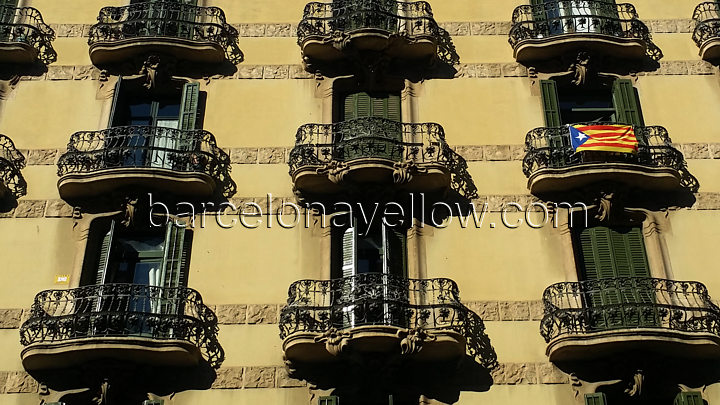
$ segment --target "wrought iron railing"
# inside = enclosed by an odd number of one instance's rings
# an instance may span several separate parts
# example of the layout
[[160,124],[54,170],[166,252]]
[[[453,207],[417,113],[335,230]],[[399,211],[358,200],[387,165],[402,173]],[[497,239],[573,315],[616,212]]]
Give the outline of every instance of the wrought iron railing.
[[543,297],[545,313],[541,325],[541,333],[547,342],[565,335],[578,335],[616,329],[653,328],[676,331],[709,333],[720,336],[720,309],[712,301],[704,285],[697,282],[680,281],[652,278],[638,278],[625,277],[609,279],[574,282],[565,282],[552,285],[545,290]]
[[334,280],[301,280],[290,285],[287,306],[282,309],[280,320],[280,335],[282,339],[299,332],[313,332],[321,334],[332,329],[343,330],[370,325],[381,325],[409,329],[422,329],[431,333],[435,331],[453,330],[465,336],[469,353],[489,367],[496,363],[496,356],[484,331],[485,327],[480,317],[461,303],[457,284],[449,279],[410,279],[378,273],[369,273]]
[[437,123],[408,124],[381,118],[367,117],[331,124],[307,124],[300,127],[296,135],[296,144],[290,154],[289,162],[291,174],[300,167],[315,165],[324,165],[333,161],[344,162],[365,158],[381,158],[396,162],[437,163],[448,165],[452,158],[452,152],[446,142],[443,128]]
[[693,34],[693,39],[697,45],[699,47],[708,40],[720,37],[720,4],[714,2],[705,2],[698,5],[694,10],[693,19],[696,24]]
[[[564,34],[598,34],[627,39],[633,39],[645,41],[649,46],[652,42],[648,27],[641,21],[633,5],[629,4],[620,4],[599,0],[557,0],[535,5],[522,5],[515,8],[512,18],[512,25],[509,36],[509,42],[514,47],[521,41],[533,39],[541,39]],[[651,48],[648,52],[655,52]]]
[[152,168],[165,169],[182,172],[197,172],[209,175],[224,187],[229,187],[234,190],[234,184],[228,186],[230,165],[229,156],[217,146],[214,136],[206,130],[181,130],[170,128],[146,126],[121,126],[98,131],[88,131],[78,132],[72,135],[66,151],[58,160],[58,176],[74,173],[91,173],[106,169],[131,167],[136,168]]
[[224,352],[217,339],[218,328],[216,315],[203,302],[201,295],[193,289],[181,287],[169,288],[131,284],[106,284],[88,286],[65,290],[46,290],[36,295],[29,318],[20,328],[21,344],[25,346],[40,343],[65,342],[79,339],[113,337],[139,337],[160,340],[179,340],[188,342],[198,348],[211,366],[218,368],[224,359]]
[[217,7],[202,7],[175,1],[153,1],[118,7],[105,7],[100,10],[97,23],[90,28],[88,41],[90,45],[103,42],[113,42],[142,37],[165,37],[180,38],[189,40],[215,43],[224,49],[227,59],[233,63],[239,63],[242,59],[242,54],[237,43],[238,31],[233,27],[227,24],[223,10]]
[[[585,164],[603,162],[623,162],[652,167],[669,167],[680,171],[684,170],[685,162],[682,153],[674,147],[666,129],[659,126],[635,126],[634,130],[638,141],[638,153],[592,152],[575,152],[571,144],[568,126],[561,127],[542,127],[531,130],[526,136],[525,147],[526,154],[523,161],[523,170],[526,176],[530,177],[536,171],[548,168],[561,168]],[[603,124],[594,122],[592,123],[579,123],[575,125],[592,125]],[[611,125],[615,123],[605,123]]]
[[318,36],[322,37],[331,36],[338,32],[348,32],[364,29],[377,29],[396,34],[406,35],[410,37],[427,36],[438,38],[441,33],[434,19],[430,5],[426,1],[409,2],[390,0],[337,0],[331,3],[312,2],[305,6],[303,17],[298,27],[298,39],[301,44],[307,37]]
[[56,61],[57,57],[57,53],[52,46],[52,42],[55,38],[55,34],[49,25],[45,24],[41,14],[37,9],[30,7],[20,7],[0,6],[0,42],[13,43],[24,43],[31,46],[37,50],[38,54],[38,60],[44,64],[49,64]]
[[4,135],[0,135],[0,181],[16,199],[25,195],[27,191],[27,184],[20,171],[26,165],[25,158],[16,148],[11,139]]

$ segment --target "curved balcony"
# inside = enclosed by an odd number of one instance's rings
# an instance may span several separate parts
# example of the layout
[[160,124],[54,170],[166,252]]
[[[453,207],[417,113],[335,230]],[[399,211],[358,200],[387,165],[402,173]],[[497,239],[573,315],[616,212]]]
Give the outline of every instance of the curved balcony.
[[348,50],[352,54],[359,52],[376,52],[383,53],[391,58],[414,61],[433,58],[437,55],[440,38],[440,30],[434,19],[430,5],[424,1],[410,2],[387,0],[380,1],[360,0],[344,0],[331,3],[312,2],[305,6],[302,19],[298,27],[298,41],[307,65],[336,61],[348,57]]
[[599,0],[559,0],[536,5],[521,5],[514,10],[512,18],[512,27],[509,34],[509,41],[514,50],[514,56],[519,63],[540,60],[549,60],[569,52],[581,50],[595,51],[615,57],[630,59],[641,59],[648,53],[659,52],[652,44],[648,28],[639,18],[634,6],[630,4],[620,4]]
[[720,4],[713,2],[705,2],[698,5],[694,11],[693,16],[696,25],[693,34],[693,40],[699,48],[699,53],[702,58],[706,60],[717,60],[720,56]]
[[7,198],[18,198],[25,195],[27,191],[27,185],[20,171],[25,165],[25,157],[16,149],[14,144],[11,139],[4,135],[0,135],[0,200]]
[[234,184],[229,183],[229,156],[217,146],[213,135],[203,130],[181,130],[169,128],[142,126],[125,126],[96,131],[79,132],[72,135],[66,151],[58,160],[58,190],[63,199],[73,199],[100,195],[126,187],[136,187],[168,192],[178,195],[204,197],[211,196],[217,191],[227,194],[229,188],[234,188]]
[[223,350],[216,339],[218,330],[216,316],[203,302],[199,292],[188,288],[167,288],[144,285],[122,284],[106,284],[89,286],[66,290],[49,290],[39,293],[35,298],[29,318],[20,328],[21,343],[24,347],[21,353],[23,365],[27,371],[67,368],[99,360],[109,360],[156,366],[195,366],[204,361],[217,368],[224,358]]
[[20,7],[0,6],[0,62],[7,63],[27,64],[39,62],[47,65],[57,60],[57,54],[52,46],[52,42],[55,38],[55,33],[43,20],[41,13],[37,9],[30,7]]
[[285,357],[291,362],[301,364],[325,363],[339,360],[345,352],[351,350],[353,354],[372,353],[395,354],[409,356],[419,361],[441,361],[462,357],[468,352],[489,365],[496,361],[481,319],[460,302],[457,285],[450,279],[407,279],[386,274],[368,273],[334,280],[301,280],[290,285],[288,303],[281,311],[280,329]]
[[309,124],[301,126],[296,135],[296,143],[289,157],[290,174],[297,190],[307,193],[322,194],[340,192],[344,186],[351,184],[383,184],[412,191],[435,191],[447,189],[450,185],[451,150],[445,141],[444,131],[440,125],[432,123],[416,124],[407,124],[381,118],[367,117],[331,124]]
[[617,278],[601,280],[558,283],[547,288],[543,296],[545,312],[541,325],[541,334],[548,343],[547,353],[551,361],[570,361],[604,357],[613,353],[639,351],[655,351],[686,358],[720,358],[720,309],[712,302],[705,286],[701,283],[650,278]]
[[[659,190],[669,190],[681,187],[685,162],[682,153],[673,147],[666,129],[658,126],[643,127],[634,126],[635,134],[638,140],[638,153],[628,153],[589,151],[576,152],[571,145],[569,128],[565,127],[535,128],[527,134],[525,144],[526,154],[523,161],[523,170],[528,179],[528,187],[533,194],[540,194],[566,191],[601,181],[610,181],[644,189]],[[586,123],[583,125],[594,125],[602,123]]]
[[200,63],[218,63],[227,60],[234,64],[239,63],[242,59],[242,53],[237,45],[238,31],[226,22],[224,12],[218,7],[202,7],[171,1],[153,1],[118,7],[105,7],[100,10],[97,23],[91,27],[89,33],[90,57],[94,65],[104,65],[123,62],[129,59],[149,53],[161,53],[171,55],[181,60]]

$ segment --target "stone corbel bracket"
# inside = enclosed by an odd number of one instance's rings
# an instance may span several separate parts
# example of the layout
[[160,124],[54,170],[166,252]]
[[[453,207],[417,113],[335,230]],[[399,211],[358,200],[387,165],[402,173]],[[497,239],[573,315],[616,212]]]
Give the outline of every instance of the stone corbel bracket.
[[436,340],[436,337],[421,327],[417,327],[419,328],[402,330],[397,332],[397,336],[401,338],[400,345],[402,355],[412,355],[420,352],[425,342]]
[[337,356],[344,352],[348,348],[349,341],[352,337],[352,333],[348,332],[341,332],[335,328],[331,328],[323,333],[321,336],[315,338],[315,343],[325,343],[326,350],[333,356]]

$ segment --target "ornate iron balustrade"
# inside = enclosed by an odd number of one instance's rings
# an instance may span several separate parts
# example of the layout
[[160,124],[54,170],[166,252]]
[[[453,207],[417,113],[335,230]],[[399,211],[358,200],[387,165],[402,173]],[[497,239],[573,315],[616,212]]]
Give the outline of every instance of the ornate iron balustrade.
[[541,39],[564,34],[598,34],[627,39],[635,39],[651,44],[651,38],[648,27],[640,20],[634,6],[630,4],[619,4],[598,0],[559,0],[536,5],[522,5],[515,8],[512,18],[512,25],[509,36],[509,42],[514,48],[520,41],[532,39]]
[[74,173],[90,173],[113,168],[152,168],[165,169],[182,172],[197,172],[209,175],[225,188],[224,194],[232,193],[235,187],[230,180],[229,173],[230,160],[228,155],[216,145],[215,137],[206,130],[181,130],[170,128],[146,126],[123,126],[97,131],[88,131],[78,132],[72,135],[66,151],[58,160],[58,176]]
[[693,19],[697,23],[693,33],[693,39],[699,48],[705,42],[711,39],[716,39],[720,37],[720,4],[713,2],[705,2],[698,5],[695,9],[693,15]]
[[547,342],[564,335],[575,335],[616,329],[649,328],[667,329],[673,331],[709,333],[720,336],[720,309],[712,302],[705,286],[701,283],[651,278],[626,278],[620,278],[575,282],[566,282],[554,284],[546,289],[543,296],[545,314],[541,324],[541,333]]
[[386,274],[368,273],[334,280],[303,280],[295,282],[289,287],[287,306],[282,309],[280,320],[280,335],[283,339],[297,332],[314,332],[320,334],[335,329],[341,330],[370,325],[381,325],[409,329],[422,329],[429,332],[445,330],[453,330],[465,336],[469,353],[487,366],[493,367],[498,360],[486,334],[483,322],[478,316],[461,303],[457,284],[449,279],[408,279]]
[[103,284],[64,290],[47,290],[36,294],[29,319],[20,327],[21,344],[25,346],[41,343],[63,342],[78,339],[110,337],[139,337],[160,340],[180,340],[188,342],[198,348],[211,366],[218,368],[224,359],[224,352],[217,339],[218,328],[216,315],[203,302],[201,295],[193,289],[181,287],[171,288],[130,284]]
[[46,65],[56,61],[57,57],[57,53],[52,46],[52,42],[55,38],[55,32],[43,20],[41,13],[37,9],[30,7],[20,7],[0,6],[0,42],[11,43],[23,43],[33,47],[38,53],[38,60],[42,63]]
[[10,192],[16,198],[26,195],[27,189],[27,185],[20,171],[25,165],[25,157],[16,148],[11,139],[4,135],[0,135],[0,181]]
[[324,165],[333,161],[347,162],[352,160],[364,158],[380,158],[398,162],[406,162],[411,161],[417,164],[430,163],[440,163],[448,166],[452,159],[452,152],[446,142],[443,128],[437,123],[408,124],[381,118],[367,117],[331,124],[307,124],[300,127],[296,135],[296,144],[290,154],[289,163],[291,174],[300,167],[312,165]]
[[337,0],[331,3],[312,2],[305,6],[302,19],[298,27],[298,42],[302,43],[307,37],[314,36],[328,37],[333,35],[337,32],[348,32],[356,30],[371,28],[383,30],[395,34],[405,35],[410,37],[425,36],[439,37],[440,31],[438,26],[434,19],[430,5],[424,1],[415,2],[364,0]]
[[[525,147],[526,154],[523,161],[523,170],[526,176],[530,177],[536,171],[548,168],[561,168],[589,163],[608,162],[623,162],[652,167],[667,167],[682,171],[686,168],[683,154],[672,146],[672,142],[666,129],[660,126],[635,126],[634,130],[639,144],[637,154],[604,152],[600,155],[597,153],[575,152],[571,145],[570,134],[567,126],[559,127],[537,128],[530,131],[526,136]],[[603,123],[591,122],[593,123],[579,123],[576,125],[595,125]],[[608,125],[616,125],[616,123],[604,123]]]
[[227,59],[234,64],[241,62],[243,57],[237,43],[238,31],[233,27],[227,24],[223,10],[217,7],[202,7],[171,1],[155,1],[151,2],[138,3],[120,7],[105,7],[100,10],[97,23],[90,28],[88,44],[92,45],[101,42],[112,42],[135,38],[150,37],[167,37],[215,43],[224,49]]

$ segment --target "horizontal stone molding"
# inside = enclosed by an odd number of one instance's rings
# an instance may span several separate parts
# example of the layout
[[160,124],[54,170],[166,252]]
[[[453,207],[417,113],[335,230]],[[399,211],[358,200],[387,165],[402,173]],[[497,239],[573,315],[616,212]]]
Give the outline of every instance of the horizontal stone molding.
[[[454,22],[439,22],[438,24],[452,36],[507,36],[512,26],[512,21],[476,21]],[[251,23],[229,24],[237,29],[240,38],[255,38],[259,37],[276,38],[295,38],[297,34],[297,22],[289,23]],[[690,17],[681,19],[642,20],[650,29],[654,33],[692,33],[695,27],[695,23]],[[87,37],[92,24],[49,24],[59,38],[82,38]]]
[[[238,64],[236,72],[232,75],[214,75],[204,78],[207,82],[215,80],[232,80],[313,79],[314,75],[305,71],[301,64],[261,65]],[[528,77],[528,71],[526,67],[514,62],[504,63],[464,63],[456,65],[456,78],[501,78]],[[20,79],[30,81],[37,80],[100,80],[102,75],[99,69],[91,65],[49,65],[46,73],[24,76]],[[702,60],[678,60],[676,61],[660,61],[658,70],[636,73],[640,76],[652,75],[661,76],[686,75],[714,75],[718,69],[710,63]]]

